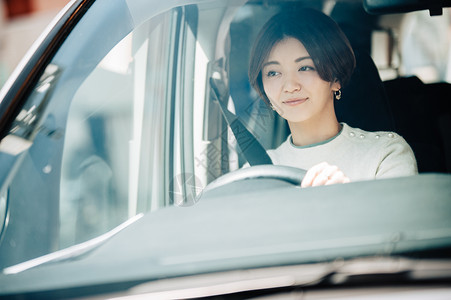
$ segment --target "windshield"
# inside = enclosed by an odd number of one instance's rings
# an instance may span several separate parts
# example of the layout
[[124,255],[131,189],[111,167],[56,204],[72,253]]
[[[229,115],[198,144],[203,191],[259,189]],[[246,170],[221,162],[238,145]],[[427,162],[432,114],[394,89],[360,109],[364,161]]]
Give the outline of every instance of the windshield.
[[[159,8],[137,0],[117,1],[97,0],[68,36],[49,64],[18,115],[7,137],[19,137],[22,148],[13,154],[2,150],[2,160],[21,157],[5,176],[0,193],[0,225],[3,229],[0,247],[1,267],[5,268],[104,236],[99,245],[113,237],[121,224],[142,214],[155,216],[155,222],[145,221],[151,229],[132,234],[133,240],[156,241],[164,244],[152,245],[156,261],[174,268],[172,275],[182,274],[187,266],[176,269],[179,264],[224,260],[212,267],[240,268],[240,260],[228,266],[226,261],[242,256],[247,267],[266,266],[266,255],[275,258],[270,265],[328,261],[338,258],[403,252],[388,237],[422,241],[402,244],[412,254],[416,247],[426,247],[421,236],[435,241],[434,247],[446,247],[449,237],[448,204],[449,162],[449,100],[436,96],[450,89],[450,36],[437,27],[450,29],[450,11],[432,19],[421,12],[378,17],[367,15],[359,1],[189,1],[174,1]],[[314,81],[313,94],[299,94],[279,103],[294,105],[329,92],[337,116],[335,132],[305,145],[297,144],[298,132],[294,129],[301,112],[286,117],[272,100],[277,99],[277,83],[269,85],[262,79],[264,95],[249,81],[254,42],[264,24],[274,16],[301,7],[321,11],[335,21],[348,38],[347,52],[355,53],[356,70],[349,74],[349,85],[337,88],[311,70],[327,64],[310,54],[294,58],[296,70]],[[301,188],[297,176],[324,159],[319,153],[336,153],[329,163],[338,164],[345,177],[338,186]],[[411,200],[423,206],[422,198],[437,203],[433,213],[441,212],[438,225],[427,214],[427,225],[405,221],[407,236],[394,230]],[[269,51],[262,74],[278,76],[291,68],[277,52]],[[266,151],[273,163],[282,167],[251,172],[256,142]],[[299,233],[289,223],[261,229],[258,222],[269,222],[283,216],[292,221],[303,218],[303,236],[298,240],[293,237]],[[171,235],[198,247],[182,255],[176,241],[164,240],[165,234],[186,231],[186,236]],[[215,246],[210,243],[211,236],[201,234],[211,224],[216,224],[223,239]],[[400,155],[407,166],[373,164],[376,157],[381,161],[392,155]],[[412,197],[411,185],[419,189],[423,181],[415,175],[419,173],[440,173],[427,178],[429,185]],[[365,218],[375,218],[367,209],[389,217],[386,226],[381,222],[365,223]],[[338,146],[350,139],[366,144],[355,154],[354,149]],[[300,158],[284,154],[284,146],[303,154]],[[384,153],[374,151],[376,141],[384,141]],[[384,209],[371,203],[380,192]],[[422,206],[408,215],[421,218]],[[344,156],[352,164],[339,165]],[[424,109],[423,101],[436,101]],[[381,179],[378,186],[372,186],[374,179]],[[213,181],[216,188],[204,190]],[[247,244],[254,238],[257,247]],[[301,205],[296,198],[308,199]],[[266,70],[268,65],[282,68]],[[356,229],[351,220],[362,226]],[[295,51],[300,44],[293,43]]]

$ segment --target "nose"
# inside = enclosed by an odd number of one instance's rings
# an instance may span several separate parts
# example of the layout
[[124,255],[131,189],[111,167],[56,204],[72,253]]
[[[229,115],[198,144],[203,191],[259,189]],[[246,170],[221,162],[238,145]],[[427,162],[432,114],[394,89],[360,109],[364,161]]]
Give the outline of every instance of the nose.
[[302,86],[297,74],[287,74],[284,84],[284,91],[288,93],[291,93],[300,91]]

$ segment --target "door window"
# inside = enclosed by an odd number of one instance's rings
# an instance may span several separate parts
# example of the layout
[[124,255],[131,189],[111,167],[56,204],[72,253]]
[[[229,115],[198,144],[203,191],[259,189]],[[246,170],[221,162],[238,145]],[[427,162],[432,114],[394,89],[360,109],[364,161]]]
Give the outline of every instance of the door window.
[[173,27],[177,12],[170,11],[143,24],[128,35],[109,52],[86,79],[75,94],[70,107],[66,129],[62,163],[60,205],[60,246],[63,247],[87,240],[105,232],[138,213],[157,209],[165,205],[166,198],[164,177],[166,170],[168,142],[167,135],[170,104],[171,66],[173,58]]

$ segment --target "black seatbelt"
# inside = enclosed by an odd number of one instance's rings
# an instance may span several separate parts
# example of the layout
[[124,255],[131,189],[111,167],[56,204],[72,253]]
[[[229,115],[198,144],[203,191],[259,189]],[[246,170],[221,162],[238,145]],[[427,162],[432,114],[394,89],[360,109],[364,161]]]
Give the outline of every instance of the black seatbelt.
[[224,94],[220,90],[221,87],[225,89],[224,83],[220,79],[210,78],[210,83],[213,93],[215,99],[218,103],[221,109],[221,111],[225,119],[232,131],[244,156],[251,166],[267,164],[273,164],[265,149],[254,136],[242,123],[236,116],[228,110],[226,104],[228,99],[222,99]]

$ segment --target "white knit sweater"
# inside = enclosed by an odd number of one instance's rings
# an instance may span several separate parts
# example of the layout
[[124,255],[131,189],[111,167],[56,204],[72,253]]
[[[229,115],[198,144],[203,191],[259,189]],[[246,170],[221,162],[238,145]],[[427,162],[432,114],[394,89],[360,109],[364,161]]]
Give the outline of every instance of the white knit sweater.
[[268,153],[275,165],[283,165],[297,167],[306,170],[315,165],[324,161],[332,165],[336,165],[352,181],[364,180],[403,176],[413,175],[417,173],[417,164],[412,150],[405,140],[400,136],[392,132],[369,132],[359,129],[351,127],[342,122],[343,127],[340,133],[336,136],[322,143],[301,147],[293,145],[291,136],[275,150],[269,150]]

